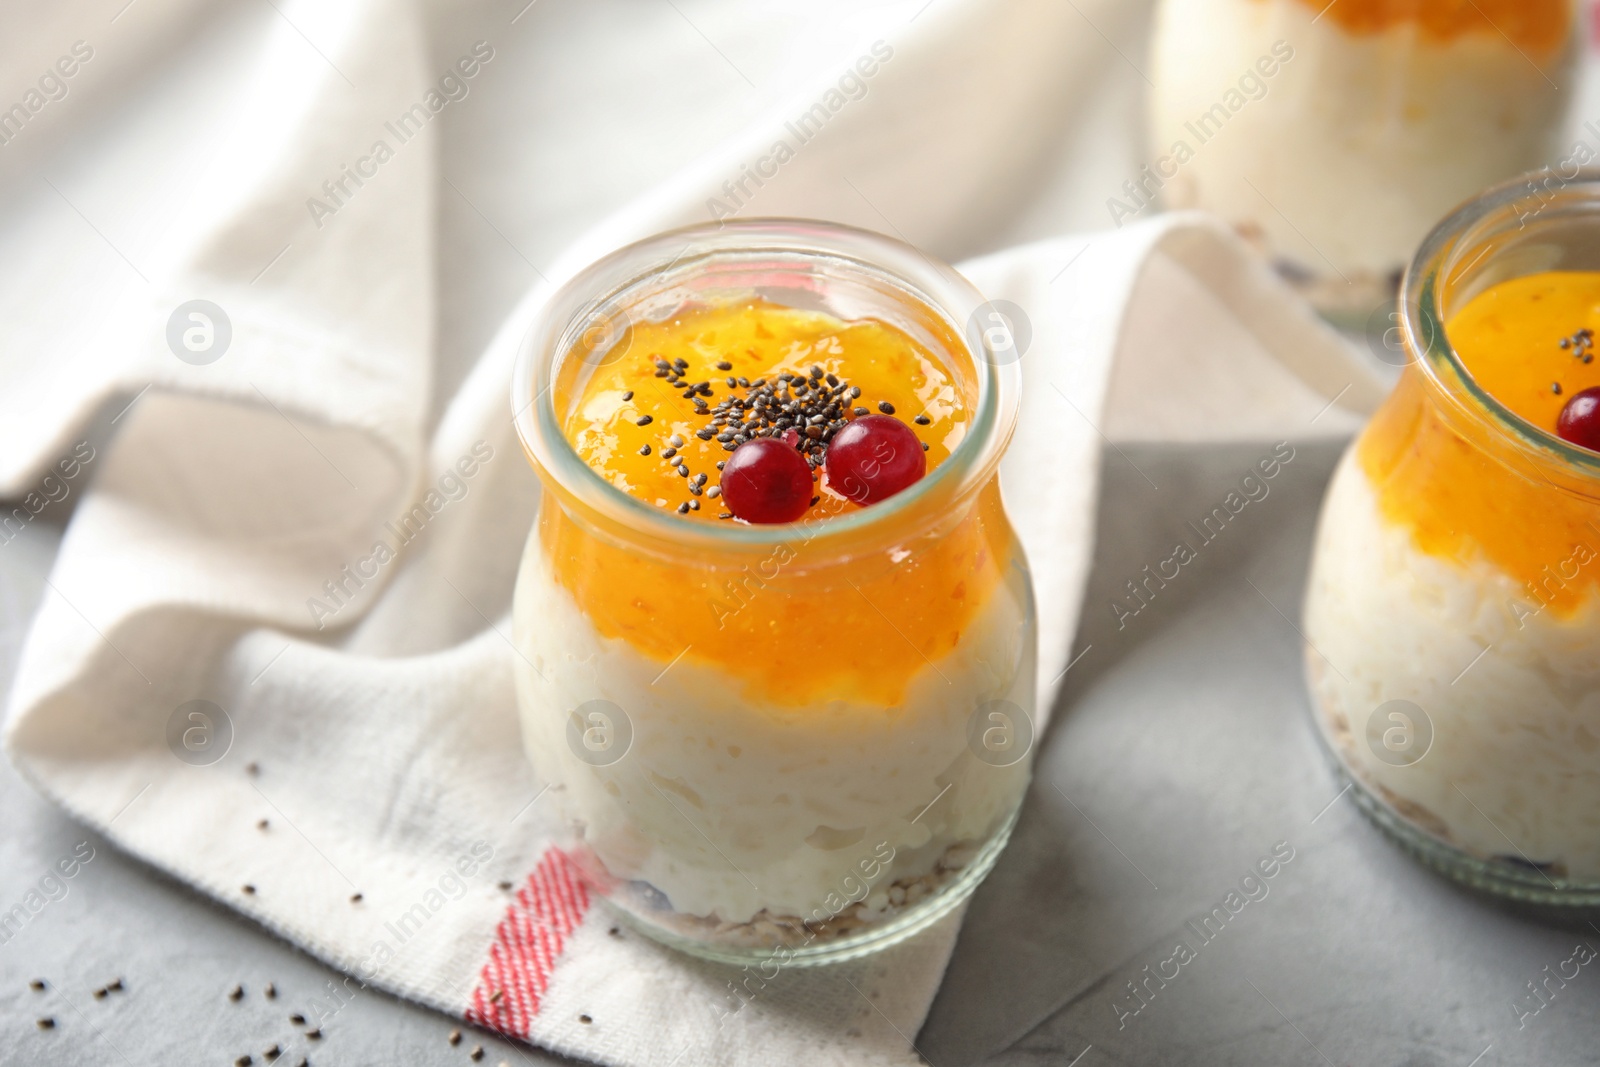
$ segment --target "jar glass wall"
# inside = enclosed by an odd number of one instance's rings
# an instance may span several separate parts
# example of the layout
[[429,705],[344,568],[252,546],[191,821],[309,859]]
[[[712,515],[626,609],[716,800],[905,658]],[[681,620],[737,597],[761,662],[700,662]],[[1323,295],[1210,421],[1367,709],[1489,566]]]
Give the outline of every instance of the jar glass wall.
[[[892,944],[945,914],[974,889],[1003,848],[1028,778],[1034,708],[1035,626],[1028,569],[1001,502],[996,470],[1016,418],[1017,368],[964,329],[983,298],[957,273],[886,237],[818,223],[770,220],[675,231],[624,249],[578,275],[546,304],[519,357],[512,389],[518,431],[546,492],[519,571],[514,610],[517,683],[526,751],[567,827],[565,846],[591,887],[645,933],[695,954],[731,962],[775,958],[798,965],[850,958]],[[750,301],[893,325],[941,361],[968,417],[946,456],[921,481],[885,501],[829,517],[779,525],[694,522],[618,489],[582,461],[563,431],[596,368],[656,355],[633,350],[638,325]]]
[[1403,267],[1433,221],[1486,187],[1567,156],[1558,138],[1576,84],[1582,37],[1576,0],[1163,0],[1153,42],[1149,171],[1140,175],[1128,196],[1159,196],[1169,208],[1201,207],[1219,214],[1265,250],[1282,272],[1332,320],[1359,330],[1376,311],[1384,329]]
[[[1600,903],[1600,540],[1600,454],[1572,445],[1517,415],[1475,379],[1445,324],[1493,286],[1539,274],[1600,271],[1600,181],[1588,172],[1533,194],[1517,179],[1459,208],[1427,237],[1407,273],[1400,306],[1410,361],[1395,391],[1344,456],[1324,503],[1305,609],[1308,672],[1318,729],[1370,816],[1422,857],[1461,880],[1511,896],[1554,903]],[[1528,368],[1530,389],[1559,393],[1542,365]],[[1535,342],[1569,364],[1574,356],[1541,331]]]

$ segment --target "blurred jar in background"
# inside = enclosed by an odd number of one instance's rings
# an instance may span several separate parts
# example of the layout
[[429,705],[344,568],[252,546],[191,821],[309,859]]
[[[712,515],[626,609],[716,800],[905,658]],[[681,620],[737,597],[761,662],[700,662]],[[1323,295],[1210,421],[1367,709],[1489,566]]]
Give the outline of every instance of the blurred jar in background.
[[1575,84],[1581,41],[1576,0],[1162,0],[1154,36],[1149,148],[1157,159],[1141,184],[1171,208],[1203,208],[1219,214],[1267,253],[1277,267],[1335,324],[1358,329],[1376,317],[1385,327],[1402,269],[1434,220],[1491,184],[1562,159],[1559,135]]

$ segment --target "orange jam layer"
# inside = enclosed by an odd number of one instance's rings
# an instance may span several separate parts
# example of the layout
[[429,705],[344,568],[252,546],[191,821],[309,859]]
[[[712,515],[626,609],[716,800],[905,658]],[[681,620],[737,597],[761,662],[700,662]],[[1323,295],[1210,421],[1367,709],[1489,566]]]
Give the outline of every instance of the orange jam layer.
[[[858,506],[818,485],[822,500],[799,522],[783,528],[784,540],[757,557],[694,557],[675,547],[655,554],[593,532],[578,505],[541,508],[540,536],[557,581],[569,591],[600,634],[624,641],[668,670],[699,663],[732,680],[751,704],[799,709],[839,699],[892,710],[903,702],[910,682],[974,638],[970,630],[1011,564],[1012,541],[996,482],[926,533],[909,528],[891,548],[840,558],[813,542],[829,518]],[[667,510],[694,498],[660,452],[674,433],[685,440],[678,457],[717,485],[716,461],[731,455],[718,443],[693,436],[710,421],[656,375],[656,359],[688,360],[687,381],[714,383],[711,407],[728,392],[726,377],[772,380],[779,372],[807,373],[814,364],[863,390],[854,403],[876,412],[882,400],[928,444],[928,470],[945,460],[966,432],[969,398],[932,354],[903,332],[876,320],[846,323],[822,314],[754,301],[687,310],[667,322],[638,324],[618,342],[625,356],[598,367],[580,391],[563,431],[583,459],[617,488]],[[717,501],[700,496],[701,508],[682,518],[717,523]]]
[[[862,390],[847,408],[864,407],[874,414],[885,401],[926,445],[929,471],[946,458],[966,433],[966,406],[949,375],[923,346],[901,330],[875,319],[846,323],[825,314],[754,301],[686,309],[668,321],[635,323],[616,343],[624,355],[595,369],[562,428],[580,457],[618,489],[676,514],[679,504],[699,505],[684,518],[715,522],[723,511],[715,499],[691,495],[688,480],[703,471],[709,487],[719,485],[717,464],[732,453],[718,440],[702,440],[695,433],[711,425],[711,416],[698,414],[694,402],[657,375],[659,361],[688,363],[680,376],[690,384],[709,383],[711,394],[704,402],[712,408],[730,394],[745,398],[749,389],[737,381],[775,383],[780,372],[805,375],[815,366]],[[858,507],[820,480],[811,517],[832,516]],[[926,426],[913,422],[918,415],[930,420]],[[679,464],[688,467],[689,476],[679,475]]]
[[[733,680],[749,703],[781,708],[801,708],[838,700],[892,709],[903,703],[909,683],[921,672],[939,671],[942,659],[974,637],[969,631],[1011,563],[1011,540],[996,481],[991,481],[968,512],[946,530],[904,543],[891,552],[845,561],[819,560],[805,523],[787,527],[795,534],[752,563],[727,567],[726,561],[660,560],[594,535],[560,507],[541,508],[540,535],[558,581],[571,592],[598,633],[624,641],[668,670],[698,662]],[[952,700],[966,699],[965,689],[951,689]]]
[[1508,39],[1518,47],[1533,51],[1546,52],[1555,50],[1565,41],[1572,18],[1571,0],[1330,0],[1299,0],[1302,4],[1341,26],[1348,33],[1362,35],[1380,33],[1401,24],[1414,23],[1425,37],[1445,43],[1467,34],[1489,35],[1497,39]]
[[[1527,600],[1515,613],[1548,608],[1567,618],[1600,586],[1600,503],[1555,487],[1532,461],[1513,452],[1501,432],[1484,424],[1445,423],[1423,374],[1413,365],[1363,435],[1357,454],[1376,492],[1384,518],[1409,530],[1419,550],[1464,564],[1483,558],[1523,585]],[[1557,416],[1570,394],[1600,383],[1600,361],[1585,363],[1558,342],[1583,327],[1600,330],[1600,272],[1545,272],[1500,283],[1473,297],[1446,325],[1446,333],[1475,382],[1533,426],[1554,433]]]
[[1445,330],[1474,380],[1486,391],[1525,420],[1554,435],[1558,416],[1572,394],[1600,384],[1600,361],[1583,362],[1572,347],[1563,348],[1560,342],[1585,328],[1600,332],[1600,272],[1547,271],[1500,282],[1474,297],[1452,317]]

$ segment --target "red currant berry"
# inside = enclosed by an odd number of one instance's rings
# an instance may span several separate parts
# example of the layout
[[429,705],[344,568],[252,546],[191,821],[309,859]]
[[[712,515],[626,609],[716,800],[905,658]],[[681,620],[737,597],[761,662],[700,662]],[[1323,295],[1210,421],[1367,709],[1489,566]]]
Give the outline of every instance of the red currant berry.
[[757,438],[741,444],[726,462],[720,482],[722,498],[733,515],[748,522],[766,524],[793,522],[806,513],[813,495],[813,484],[810,467],[796,447],[774,438]]
[[907,488],[922,478],[926,471],[926,458],[919,440],[906,424],[889,415],[869,415],[854,419],[835,434],[826,451],[825,465],[829,486],[859,505],[875,503]]
[[1593,387],[1574,394],[1563,407],[1557,422],[1557,432],[1562,439],[1587,449],[1600,452],[1600,387]]

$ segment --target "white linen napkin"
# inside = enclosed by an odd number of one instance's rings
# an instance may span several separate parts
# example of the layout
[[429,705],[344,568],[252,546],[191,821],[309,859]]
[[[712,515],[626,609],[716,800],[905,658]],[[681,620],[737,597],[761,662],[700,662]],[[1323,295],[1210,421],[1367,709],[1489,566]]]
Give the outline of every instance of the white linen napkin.
[[[515,567],[539,494],[512,432],[506,382],[517,341],[553,284],[625,241],[730,210],[841,219],[945,248],[977,247],[1061,101],[1084,92],[1113,2],[958,0],[903,12],[790,99],[589,231],[544,273],[459,385],[436,397],[434,272],[439,120],[497,60],[493,41],[472,42],[445,65],[430,57],[427,19],[401,0],[205,9],[172,1],[152,9],[95,86],[42,107],[0,151],[0,181],[23,200],[0,232],[0,490],[23,499],[17,525],[65,485],[81,495],[21,660],[4,737],[11,757],[41,791],[128,850],[272,929],[351,976],[321,1007],[327,1021],[363,982],[573,1056],[614,1064],[905,1063],[951,951],[960,916],[870,960],[761,980],[687,959],[618,930],[553,848],[537,783],[521,754],[511,686],[508,604]],[[1181,215],[1111,233],[1047,240],[963,265],[982,291],[1020,304],[1031,320],[1022,421],[1002,474],[1039,592],[1042,712],[1067,665],[1088,560],[1100,449],[1105,439],[1269,436],[1289,426],[1343,434],[1382,387],[1227,231],[1202,217]],[[727,191],[821,101],[827,117],[764,184]],[[98,450],[79,442],[98,411],[116,413],[115,439]],[[53,63],[58,46],[45,39],[17,51],[35,65]],[[202,755],[177,759],[187,729]],[[866,54],[880,57],[870,78],[852,64]]]

